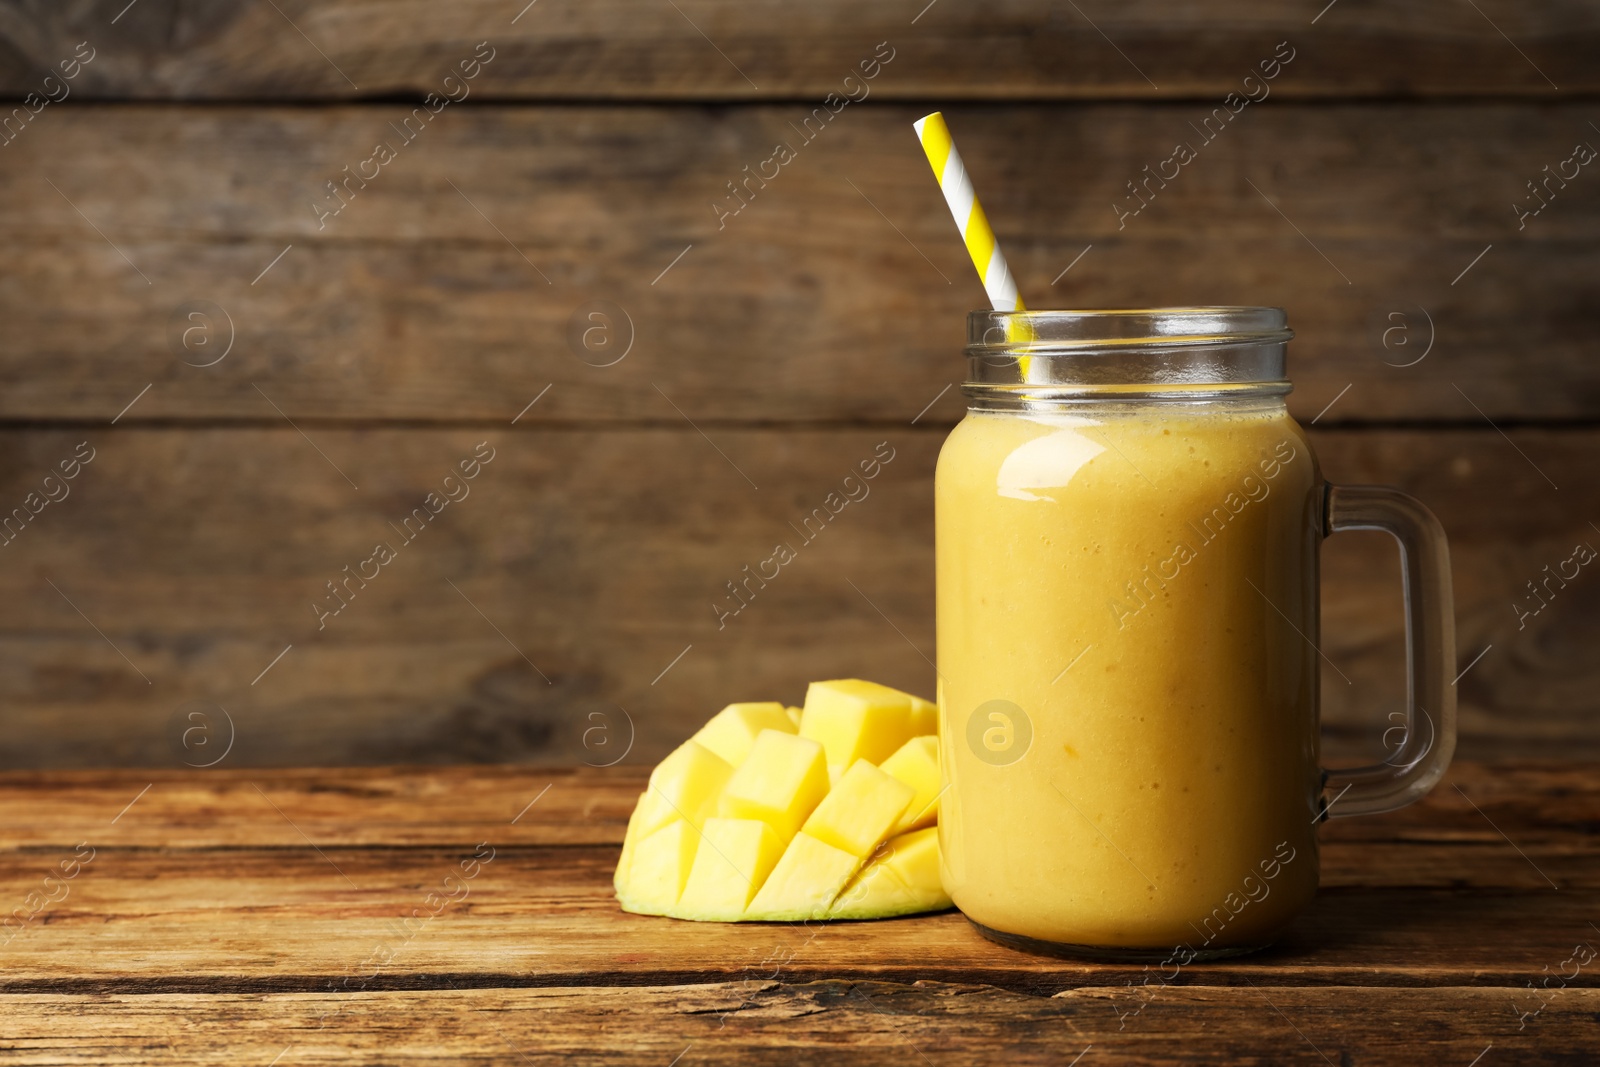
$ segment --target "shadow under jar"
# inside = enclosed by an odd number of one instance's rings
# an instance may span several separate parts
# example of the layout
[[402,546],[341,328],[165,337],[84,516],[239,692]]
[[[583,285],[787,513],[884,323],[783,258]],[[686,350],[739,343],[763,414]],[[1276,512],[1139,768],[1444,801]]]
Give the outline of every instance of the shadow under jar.
[[[1442,777],[1454,749],[1454,638],[1448,553],[1442,529],[1422,504],[1392,488],[1327,486],[1306,436],[1285,408],[1284,348],[1292,335],[1281,308],[1175,308],[1121,311],[973,313],[969,320],[968,414],[943,445],[936,476],[937,615],[941,762],[946,784],[939,817],[942,877],[956,904],[985,935],[1022,949],[1095,958],[1189,961],[1249,952],[1270,943],[1314,896],[1319,872],[1315,825],[1325,817],[1383,812],[1413,802]],[[1319,545],[1340,529],[1385,529],[1401,543],[1409,657],[1407,741],[1383,766],[1327,771],[1319,764]]]

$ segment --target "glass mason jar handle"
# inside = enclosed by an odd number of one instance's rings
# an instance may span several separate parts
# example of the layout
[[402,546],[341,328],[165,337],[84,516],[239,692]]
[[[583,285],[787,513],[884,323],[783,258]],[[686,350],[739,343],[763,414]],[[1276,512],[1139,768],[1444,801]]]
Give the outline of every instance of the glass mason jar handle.
[[1381,813],[1397,809],[1422,797],[1442,778],[1453,756],[1456,738],[1456,692],[1451,674],[1455,663],[1455,636],[1451,572],[1446,534],[1433,514],[1415,498],[1387,486],[1326,486],[1323,536],[1346,530],[1381,530],[1393,536],[1400,546],[1404,591],[1407,656],[1407,701],[1404,743],[1382,764],[1346,770],[1325,770],[1321,809],[1323,818]]

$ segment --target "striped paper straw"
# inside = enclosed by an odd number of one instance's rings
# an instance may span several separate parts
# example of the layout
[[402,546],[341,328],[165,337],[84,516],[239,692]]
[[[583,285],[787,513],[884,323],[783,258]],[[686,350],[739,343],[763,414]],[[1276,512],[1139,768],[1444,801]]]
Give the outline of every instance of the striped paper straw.
[[933,112],[913,124],[946,201],[962,235],[972,261],[981,279],[993,309],[1003,311],[1025,311],[1013,277],[984,212],[976,197],[973,186],[941,113]]

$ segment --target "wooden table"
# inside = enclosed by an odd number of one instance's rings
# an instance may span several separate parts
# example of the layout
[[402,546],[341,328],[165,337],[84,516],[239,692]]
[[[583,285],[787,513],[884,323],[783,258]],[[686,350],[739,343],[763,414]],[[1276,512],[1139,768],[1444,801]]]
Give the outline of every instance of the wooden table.
[[0,929],[0,1064],[206,1063],[290,1067],[318,1063],[727,1063],[1129,1063],[1476,1064],[1590,1062],[1599,1052],[1600,782],[1586,766],[1518,763],[1458,766],[1428,801],[1402,813],[1326,826],[1322,895],[1279,946],[1255,957],[1185,968],[1170,984],[1138,967],[1080,964],[1018,954],[982,940],[959,915],[811,926],[694,924],[622,914],[612,902],[610,880],[627,813],[644,780],[641,770],[450,769],[35,773],[0,775],[0,893],[13,925]]

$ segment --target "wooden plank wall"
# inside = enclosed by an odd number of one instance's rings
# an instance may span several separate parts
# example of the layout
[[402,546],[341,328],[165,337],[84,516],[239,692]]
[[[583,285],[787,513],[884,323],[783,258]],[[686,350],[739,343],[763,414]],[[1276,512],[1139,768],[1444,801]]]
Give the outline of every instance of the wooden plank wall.
[[[96,0],[70,5],[0,4],[0,141],[0,509],[38,508],[0,552],[0,767],[347,763],[652,761],[727,699],[798,699],[808,678],[860,674],[929,693],[932,674],[931,472],[940,440],[958,417],[963,315],[983,300],[907,125],[932,106],[947,111],[1027,298],[1038,307],[1257,302],[1288,306],[1294,326],[1292,401],[1334,481],[1396,483],[1429,502],[1453,537],[1462,668],[1463,754],[1599,752],[1600,579],[1585,571],[1519,625],[1527,584],[1600,536],[1598,489],[1600,173],[1573,160],[1595,128],[1600,12],[1585,3],[1142,3],[559,0],[190,2]],[[1327,549],[1324,651],[1350,680],[1324,679],[1331,749],[1369,754],[1403,698],[1398,565],[1382,539],[1351,534]],[[872,489],[722,630],[711,604],[853,467],[876,451],[892,455]],[[1232,93],[1258,96],[1165,185],[1128,193]],[[312,608],[382,540],[402,547],[336,616]],[[412,543],[393,528],[475,455],[477,474]],[[795,158],[729,199],[783,141]],[[838,113],[801,130],[832,92]]]

